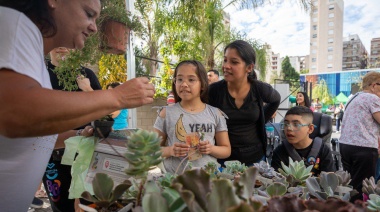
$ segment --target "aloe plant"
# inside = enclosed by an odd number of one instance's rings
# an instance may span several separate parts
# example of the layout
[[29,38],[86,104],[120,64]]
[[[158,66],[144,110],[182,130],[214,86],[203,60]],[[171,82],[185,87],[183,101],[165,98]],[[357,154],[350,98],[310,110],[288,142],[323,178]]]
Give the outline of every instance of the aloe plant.
[[118,206],[115,207],[121,208],[122,206],[115,201],[120,198],[125,191],[132,185],[126,181],[125,183],[117,185],[114,189],[114,182],[111,177],[104,173],[96,173],[96,174],[92,182],[93,189],[94,193],[94,196],[92,195],[87,191],[83,192],[81,196],[88,201],[92,202],[100,208],[102,208],[106,209],[110,207],[114,204]]
[[313,167],[311,164],[307,169],[303,161],[294,161],[289,156],[289,166],[286,166],[282,161],[281,164],[282,168],[283,169],[279,168],[279,172],[284,176],[291,187],[294,187],[298,185],[304,185],[305,181],[312,175],[311,171]]
[[311,177],[306,180],[306,185],[308,189],[310,194],[318,198],[318,199],[325,200],[330,197],[341,199],[345,201],[349,201],[350,197],[354,194],[350,191],[353,191],[352,187],[350,186],[340,184],[339,180],[338,175],[332,172],[321,172],[320,176],[318,178],[316,177]]

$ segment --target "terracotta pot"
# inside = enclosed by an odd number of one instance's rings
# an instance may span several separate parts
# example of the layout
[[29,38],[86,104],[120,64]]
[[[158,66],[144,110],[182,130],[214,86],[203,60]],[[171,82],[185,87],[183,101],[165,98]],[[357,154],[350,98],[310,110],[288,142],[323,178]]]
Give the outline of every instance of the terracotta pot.
[[126,27],[126,25],[122,23],[110,19],[103,22],[101,29],[103,42],[102,41],[101,49],[105,50],[107,53],[116,54],[125,54],[126,50],[126,46],[128,42],[129,38],[130,28]]

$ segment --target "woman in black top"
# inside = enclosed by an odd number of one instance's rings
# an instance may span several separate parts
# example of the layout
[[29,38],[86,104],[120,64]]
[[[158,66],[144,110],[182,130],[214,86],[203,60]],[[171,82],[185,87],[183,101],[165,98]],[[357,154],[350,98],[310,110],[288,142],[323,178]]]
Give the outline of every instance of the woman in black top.
[[237,160],[247,165],[251,165],[264,159],[266,148],[266,141],[265,124],[277,109],[280,103],[280,95],[273,87],[266,83],[258,81],[254,71],[255,57],[255,51],[249,43],[241,40],[236,40],[225,47],[224,52],[224,60],[222,68],[224,77],[224,80],[211,84],[209,88],[209,104],[222,110],[228,117],[227,122],[229,138],[231,143],[232,151],[231,156],[223,161],[218,161],[223,164],[225,160]]

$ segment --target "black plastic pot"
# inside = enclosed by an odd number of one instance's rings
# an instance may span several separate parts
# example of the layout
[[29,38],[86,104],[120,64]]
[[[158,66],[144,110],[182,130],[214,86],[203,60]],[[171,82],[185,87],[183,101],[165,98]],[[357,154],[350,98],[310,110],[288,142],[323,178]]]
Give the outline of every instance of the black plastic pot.
[[94,129],[94,136],[98,138],[107,138],[111,131],[112,131],[112,127],[114,123],[114,120],[111,118],[107,120],[97,120],[93,121],[92,125]]

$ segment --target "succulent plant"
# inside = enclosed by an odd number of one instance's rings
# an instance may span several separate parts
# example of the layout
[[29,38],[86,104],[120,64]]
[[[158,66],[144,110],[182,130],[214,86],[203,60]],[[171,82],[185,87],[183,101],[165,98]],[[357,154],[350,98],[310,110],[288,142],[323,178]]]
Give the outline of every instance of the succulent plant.
[[368,179],[364,179],[362,184],[363,186],[361,191],[367,195],[375,194],[380,195],[380,181],[376,182],[378,183],[376,184],[373,176]]
[[260,175],[266,178],[272,179],[273,178],[276,176],[277,176],[277,174],[274,169],[274,168],[270,166],[267,162],[263,161],[258,162],[260,163],[254,163],[254,166],[258,168]]
[[368,207],[367,208],[372,211],[380,211],[380,196],[376,194],[370,194],[369,196],[369,200],[366,202],[368,203]]
[[334,173],[338,176],[339,181],[339,185],[346,186],[348,186],[351,181],[351,176],[347,171],[339,170]]
[[81,196],[88,201],[92,202],[100,208],[108,208],[112,205],[115,204],[119,204],[115,201],[120,198],[125,191],[131,186],[131,184],[125,183],[117,185],[114,190],[114,182],[111,177],[104,173],[96,173],[96,174],[92,182],[93,189],[94,193],[94,196],[92,195],[87,191],[83,192]]
[[141,201],[143,193],[145,183],[147,178],[148,172],[152,167],[158,165],[162,160],[162,154],[160,144],[160,138],[156,132],[151,132],[144,130],[139,130],[128,137],[128,141],[126,145],[128,150],[124,155],[125,159],[129,162],[129,166],[125,171],[127,175],[130,175],[141,179],[138,187],[138,192],[136,200],[137,206],[141,206]]
[[311,171],[313,167],[312,165],[306,168],[306,167],[303,161],[294,161],[289,156],[289,166],[287,166],[282,162],[281,161],[282,168],[283,169],[279,168],[279,172],[284,176],[291,187],[294,187],[298,185],[304,185],[306,179],[307,179],[312,175]]
[[241,174],[245,172],[245,171],[248,167],[243,163],[243,165],[240,161],[234,160],[232,161],[225,161],[224,164],[226,166],[222,171],[222,172],[217,173],[217,176],[220,177],[233,180],[236,176],[240,176]]
[[128,150],[125,154],[125,159],[128,161],[129,165],[125,172],[129,175],[139,177],[146,177],[150,169],[154,166],[158,165],[162,160],[162,154],[160,144],[160,139],[157,133],[144,130],[139,130],[128,137],[128,141],[126,145]]
[[325,200],[330,197],[333,197],[347,201],[349,200],[352,194],[351,191],[353,191],[352,187],[348,186],[344,186],[340,184],[339,180],[338,175],[332,172],[321,172],[320,176],[318,178],[316,177],[311,177],[306,180],[306,185],[308,189],[310,194],[318,198],[318,199]]
[[216,174],[220,172],[219,170],[220,164],[212,161],[208,162],[202,169],[204,169],[206,173],[208,173],[212,179],[216,178]]

